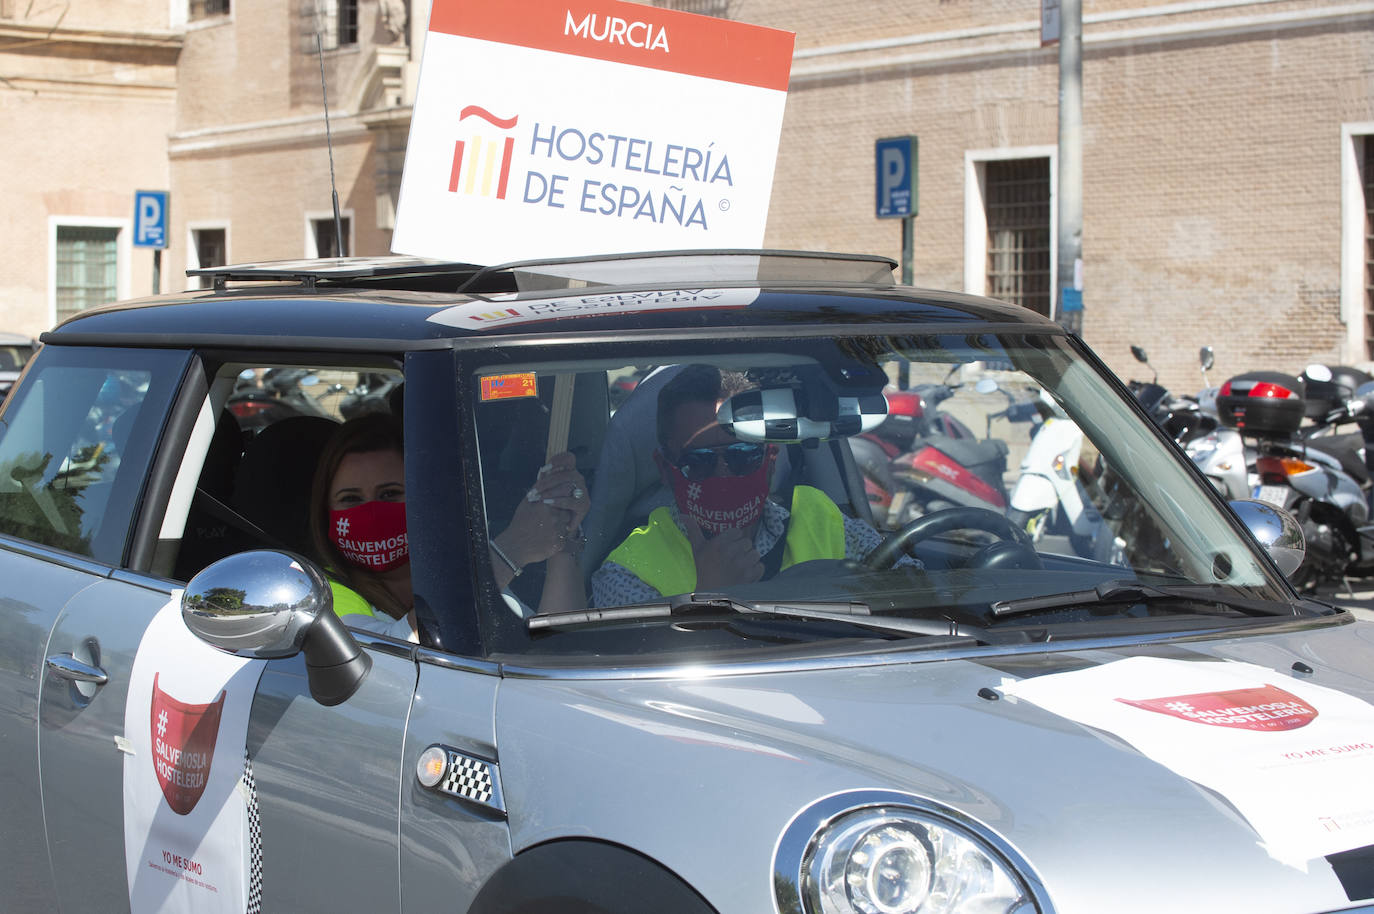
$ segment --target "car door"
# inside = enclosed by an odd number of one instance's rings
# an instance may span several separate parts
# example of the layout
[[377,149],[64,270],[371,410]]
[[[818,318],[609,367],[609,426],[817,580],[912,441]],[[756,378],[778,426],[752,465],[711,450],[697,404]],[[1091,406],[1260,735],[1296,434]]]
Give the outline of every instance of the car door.
[[[0,732],[0,750],[3,754],[3,843],[0,876],[15,891],[5,902],[25,911],[50,909],[80,899],[79,885],[87,881],[105,887],[115,878],[122,894],[123,868],[119,847],[104,840],[110,815],[117,835],[120,758],[110,721],[116,710],[122,723],[118,657],[136,643],[149,606],[168,599],[108,577],[123,561],[128,535],[163,421],[189,357],[183,352],[136,353],[130,350],[47,346],[38,356],[23,384],[6,405],[0,432],[0,700],[5,725]],[[74,630],[65,624],[68,612],[83,605],[99,607],[103,625]],[[69,873],[70,861],[80,861],[81,879]]]
[[[240,739],[243,767],[232,771],[249,810],[246,856],[237,875],[248,880],[250,906],[293,912],[396,911],[400,908],[398,806],[403,772],[402,743],[416,682],[415,645],[357,631],[354,636],[370,659],[370,669],[357,690],[340,704],[328,707],[314,700],[302,656],[247,664],[247,677],[236,677],[226,691],[244,687],[250,692],[244,732],[232,734],[221,724],[218,740]],[[243,516],[290,474],[290,488],[304,489],[307,504],[313,464],[300,453],[315,445],[300,437],[274,460],[254,450],[256,444],[275,448],[283,442],[267,429],[258,429],[237,461],[236,496],[248,485],[258,488],[253,499],[224,496],[217,517],[286,541],[284,526],[261,516]],[[224,437],[216,431],[217,420],[236,404],[233,379],[243,373],[262,374],[287,365],[263,363],[261,353],[219,353],[204,366],[206,396],[198,408],[187,457],[177,476],[200,481],[182,488],[204,490],[217,456],[210,453]],[[208,864],[197,856],[180,854],[176,830],[153,814],[144,841],[129,840],[130,873],[153,871],[151,883],[183,890],[197,911],[218,910],[218,899],[195,883],[207,882]],[[177,667],[177,654],[190,649],[218,654],[211,646],[174,639],[156,645],[147,639],[138,653],[142,671],[136,678],[146,689],[149,668],[164,676]],[[160,554],[176,568],[183,564],[164,555],[172,542],[191,536],[190,506],[169,507],[158,533]],[[130,739],[157,742],[157,710],[141,706],[129,709]],[[347,373],[334,355],[297,352],[290,357],[325,377]],[[156,910],[143,885],[136,885],[134,910]],[[343,419],[332,398],[322,421]],[[273,548],[274,542],[234,542],[241,548]],[[160,871],[170,857],[181,873]],[[265,418],[251,411],[242,417],[255,424]],[[223,836],[205,833],[201,847]],[[195,592],[198,580],[193,576],[186,586]],[[270,487],[260,474],[273,473]]]

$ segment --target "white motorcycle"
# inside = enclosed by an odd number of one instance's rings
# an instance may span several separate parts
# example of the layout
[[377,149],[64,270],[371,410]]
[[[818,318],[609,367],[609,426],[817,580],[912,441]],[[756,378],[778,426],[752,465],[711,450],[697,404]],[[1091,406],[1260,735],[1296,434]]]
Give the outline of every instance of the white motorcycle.
[[1041,391],[1039,402],[1044,420],[1036,430],[1020,467],[1020,473],[1009,499],[1008,517],[1014,524],[1024,527],[1034,541],[1039,542],[1046,533],[1067,533],[1071,547],[1078,555],[1091,556],[1096,551],[1094,545],[1103,529],[1102,519],[1088,497],[1079,477],[1079,465],[1083,442],[1083,432],[1052,398]]

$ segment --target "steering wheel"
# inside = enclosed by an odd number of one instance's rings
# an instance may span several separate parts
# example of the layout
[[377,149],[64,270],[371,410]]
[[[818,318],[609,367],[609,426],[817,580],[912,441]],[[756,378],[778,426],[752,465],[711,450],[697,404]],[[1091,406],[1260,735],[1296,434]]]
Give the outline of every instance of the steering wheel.
[[998,536],[1001,541],[980,549],[970,562],[970,567],[1041,567],[1027,531],[1010,522],[1002,513],[988,509],[970,506],[958,506],[921,515],[891,534],[867,556],[863,564],[878,570],[890,568],[902,554],[908,554],[915,545],[933,536],[959,529],[978,529]]

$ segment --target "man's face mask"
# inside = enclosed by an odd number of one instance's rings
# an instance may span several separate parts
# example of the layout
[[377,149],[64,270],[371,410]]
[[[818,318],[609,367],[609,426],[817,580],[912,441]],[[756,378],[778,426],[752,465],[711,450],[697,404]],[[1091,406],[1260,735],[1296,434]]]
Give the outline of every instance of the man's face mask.
[[360,569],[376,572],[389,571],[408,562],[409,556],[404,502],[373,500],[341,510],[331,510],[329,518],[329,538],[349,562]]
[[714,447],[685,449],[671,464],[659,451],[656,455],[663,477],[672,490],[677,506],[705,532],[713,534],[750,525],[760,518],[768,491],[770,462],[766,445],[746,442],[733,443]]

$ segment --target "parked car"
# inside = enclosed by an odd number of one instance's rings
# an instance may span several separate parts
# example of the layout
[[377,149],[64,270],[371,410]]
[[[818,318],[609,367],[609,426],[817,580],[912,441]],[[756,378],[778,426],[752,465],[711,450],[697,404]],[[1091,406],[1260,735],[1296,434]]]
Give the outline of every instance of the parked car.
[[[1270,505],[1223,501],[1080,340],[1029,311],[977,297],[899,287],[885,257],[747,251],[632,256],[487,268],[395,258],[212,267],[212,289],[111,305],[56,326],[0,416],[0,822],[0,878],[10,910],[405,911],[793,914],[1284,912],[1374,911],[1374,628],[1341,608],[1300,598],[1285,579],[1303,553],[1293,519]],[[964,382],[961,420],[991,437],[1026,437],[996,414],[1043,390],[1101,457],[1084,487],[1115,547],[1097,561],[1049,533],[1034,541],[995,509],[935,508],[890,531],[874,520],[848,441],[881,423],[901,364],[904,384]],[[404,428],[403,500],[416,640],[349,625],[312,535],[311,478],[344,413],[333,405],[244,427],[229,406],[244,377],[293,370],[339,390],[388,390],[372,405]],[[500,539],[521,511],[573,518],[583,497],[591,509],[542,556]],[[702,424],[665,405],[702,377],[713,378]],[[570,480],[565,493],[538,489],[551,456]],[[575,555],[575,587],[556,591],[552,566]],[[611,385],[632,372],[640,379],[621,401]],[[718,568],[696,559],[733,542]]]
[[35,341],[26,336],[0,332],[0,398],[4,397],[17,379],[24,366],[32,355],[36,345]]

